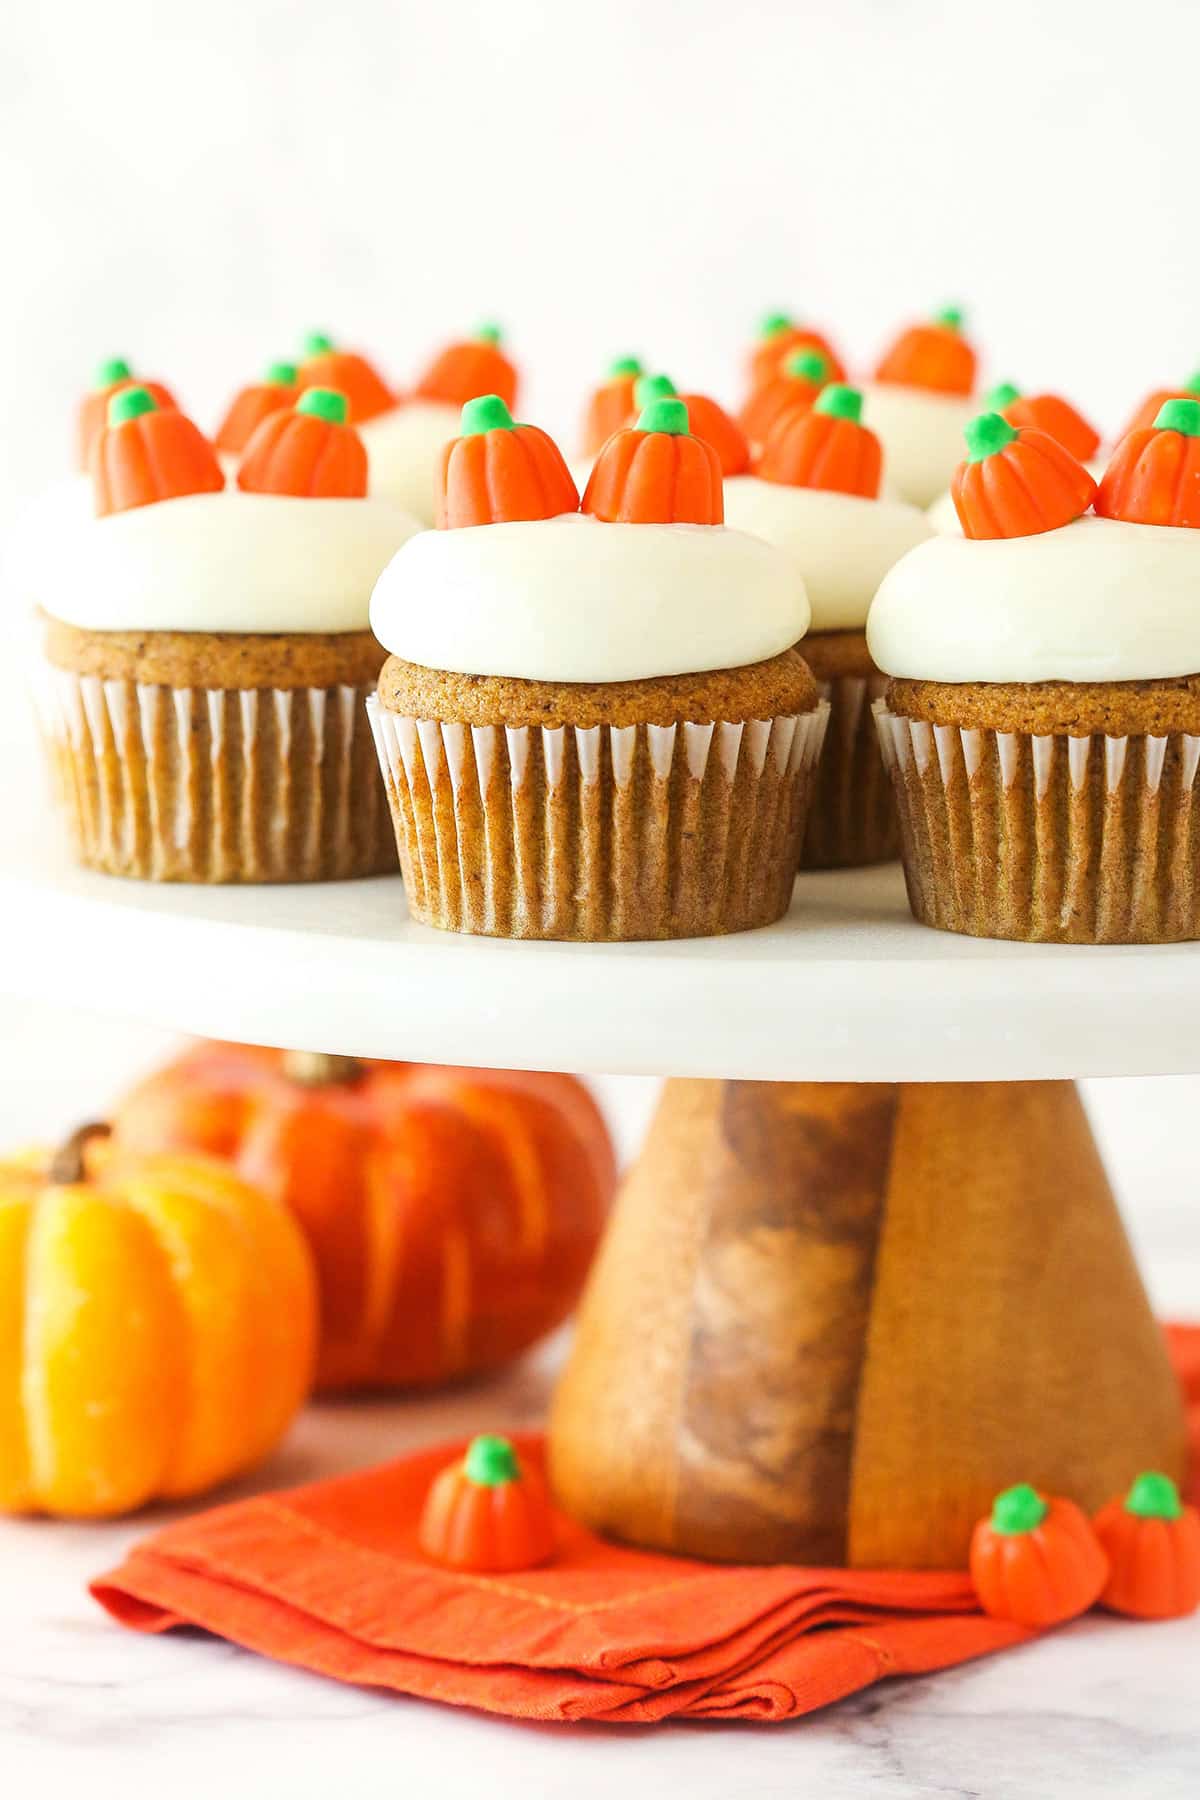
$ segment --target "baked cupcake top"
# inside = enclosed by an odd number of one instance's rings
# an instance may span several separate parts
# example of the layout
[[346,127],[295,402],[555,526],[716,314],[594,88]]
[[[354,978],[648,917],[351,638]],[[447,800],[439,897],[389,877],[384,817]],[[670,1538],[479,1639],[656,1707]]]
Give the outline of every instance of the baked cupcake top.
[[1102,682],[1168,679],[1200,671],[1200,535],[1200,401],[1174,401],[1162,406],[1154,425],[1129,434],[1118,447],[1099,485],[1058,440],[1032,427],[1018,429],[997,413],[981,415],[968,430],[968,458],[956,472],[952,489],[965,536],[940,536],[908,553],[884,579],[870,612],[867,630],[870,653],[881,668],[895,677],[951,682]]
[[492,395],[463,407],[462,434],[443,453],[439,530],[413,540],[394,558],[377,584],[371,607],[371,626],[384,646],[408,662],[459,674],[580,683],[638,680],[749,665],[780,654],[803,636],[809,621],[809,605],[794,563],[775,547],[724,525],[720,462],[712,447],[689,431],[686,405],[674,396],[652,401],[633,426],[613,434],[596,462],[581,505],[568,468],[550,438],[533,426],[515,424],[502,400]]
[[725,512],[728,523],[778,546],[792,557],[802,573],[811,607],[811,630],[862,629],[873,597],[886,571],[909,550],[932,535],[932,528],[921,510],[900,501],[880,498],[882,456],[877,437],[861,423],[862,398],[856,389],[835,383],[797,400],[776,417],[750,473],[725,480]]
[[309,389],[293,405],[268,410],[250,436],[237,474],[237,489],[229,491],[214,449],[189,419],[175,408],[161,407],[145,387],[123,386],[108,399],[106,421],[91,448],[93,514],[71,512],[30,594],[54,618],[87,630],[148,630],[259,633],[364,631],[367,625],[370,592],[381,568],[420,525],[391,502],[366,499],[367,462],[361,441],[347,422],[346,397],[330,390]]

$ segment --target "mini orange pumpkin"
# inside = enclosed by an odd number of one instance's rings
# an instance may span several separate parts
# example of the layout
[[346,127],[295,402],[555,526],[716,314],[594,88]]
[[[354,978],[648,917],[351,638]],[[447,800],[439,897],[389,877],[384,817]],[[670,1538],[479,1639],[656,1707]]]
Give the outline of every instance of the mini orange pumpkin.
[[1200,527],[1200,399],[1166,401],[1151,427],[1131,432],[1116,449],[1100,483],[1093,505],[1100,516],[1159,526]]
[[218,451],[228,455],[240,455],[257,427],[265,418],[294,404],[298,393],[296,364],[276,362],[269,365],[261,382],[245,386],[235,395],[213,440]]
[[689,427],[692,435],[711,445],[716,452],[725,478],[744,473],[750,467],[750,448],[745,436],[737,422],[711,397],[694,393],[677,394],[674,385],[665,374],[640,377],[635,386],[635,405],[625,423],[634,424],[639,413],[654,400],[666,397],[679,397],[687,408]]
[[990,1616],[1040,1628],[1062,1623],[1087,1611],[1099,1597],[1108,1575],[1108,1562],[1086,1515],[1074,1502],[1064,1498],[1047,1498],[1023,1483],[999,1494],[990,1515],[975,1526],[969,1553],[970,1572],[981,1606]]
[[1099,1599],[1106,1608],[1135,1618],[1158,1619],[1186,1616],[1200,1608],[1200,1515],[1195,1507],[1184,1505],[1173,1481],[1163,1473],[1147,1472],[1139,1475],[1126,1495],[1112,1500],[1094,1517],[1093,1527],[1110,1564],[1110,1575]]
[[1084,513],[1096,494],[1096,482],[1056,438],[1036,429],[1017,429],[998,413],[984,413],[966,427],[968,458],[955,469],[950,490],[965,535],[976,540],[1035,535],[1066,525]]
[[952,394],[970,395],[975,385],[977,360],[974,350],[962,334],[963,318],[959,308],[947,307],[936,313],[930,321],[912,326],[902,332],[877,365],[874,376],[877,381],[917,387]]
[[77,460],[79,468],[86,472],[89,468],[93,444],[107,422],[108,401],[117,392],[137,386],[142,387],[152,395],[161,410],[175,409],[177,403],[166,387],[159,383],[135,378],[128,363],[123,358],[112,358],[100,364],[96,371],[91,389],[80,404],[77,425]]
[[1161,389],[1151,392],[1139,406],[1117,441],[1121,440],[1133,431],[1146,429],[1153,425],[1163,406],[1168,402],[1175,399],[1192,400],[1200,398],[1200,371],[1196,371],[1180,388]]
[[359,498],[367,493],[367,456],[361,438],[347,422],[349,409],[344,395],[332,390],[313,388],[302,393],[294,408],[271,412],[257,427],[248,443],[236,477],[238,488],[250,492],[318,498]]
[[783,414],[795,407],[810,407],[832,376],[827,360],[820,352],[811,349],[790,352],[783,358],[778,372],[751,394],[739,415],[739,424],[750,443],[762,446],[772,427]]
[[612,434],[623,426],[634,409],[634,391],[636,382],[644,373],[642,363],[635,357],[623,357],[615,360],[610,366],[606,380],[589,396],[582,435],[584,455],[594,456]]
[[501,397],[492,394],[470,401],[462,407],[461,435],[447,444],[442,452],[436,523],[441,530],[511,521],[543,519],[578,510],[579,492],[562,455],[548,434],[536,427],[515,422]]
[[1077,460],[1085,463],[1094,457],[1100,445],[1100,436],[1076,408],[1060,396],[1049,393],[1024,396],[1012,383],[1002,383],[991,389],[985,398],[985,410],[1000,413],[1013,427],[1039,429],[1054,438]]
[[843,381],[846,372],[841,360],[828,339],[818,329],[798,326],[788,314],[776,312],[765,316],[760,325],[757,339],[750,356],[749,371],[751,391],[774,378],[785,355],[796,350],[814,350],[823,356],[829,371],[828,379]]
[[482,1573],[514,1572],[539,1566],[553,1557],[555,1546],[552,1514],[543,1482],[537,1473],[521,1464],[509,1439],[485,1434],[471,1441],[464,1456],[442,1470],[431,1484],[419,1525],[419,1545],[428,1558],[459,1571]]
[[123,1513],[154,1499],[194,1495],[258,1463],[279,1440],[307,1391],[315,1347],[316,1299],[312,1266],[302,1236],[288,1213],[213,1159],[179,1155],[113,1157],[93,1147],[105,1127],[86,1127],[53,1158],[37,1155],[0,1164],[0,1509],[92,1518]]
[[492,394],[498,395],[510,409],[515,405],[518,381],[516,368],[500,348],[501,338],[499,327],[489,323],[480,326],[472,338],[449,345],[435,357],[418,382],[415,391],[420,397],[459,406],[473,399]]
[[241,1175],[292,1209],[315,1255],[320,1288],[321,1340],[316,1384],[323,1389],[430,1385],[497,1368],[529,1347],[567,1317],[581,1289],[615,1187],[615,1161],[607,1129],[587,1090],[570,1076],[379,1063],[202,1042],[136,1087],[116,1110],[115,1138],[122,1150],[200,1150],[229,1158]]
[[825,387],[811,407],[803,402],[783,414],[772,428],[755,467],[755,473],[764,480],[801,487],[822,489],[870,498],[878,497],[882,471],[882,448],[876,435],[861,423],[862,397],[859,390],[837,383]]
[[597,459],[583,497],[582,510],[608,522],[721,524],[724,518],[723,479],[718,453],[710,444],[690,433],[687,405],[679,397],[658,398],[643,410],[634,426],[615,433]]
[[101,516],[168,499],[224,489],[225,478],[211,445],[191,420],[174,408],[161,408],[144,386],[122,387],[108,402],[107,425],[93,444],[91,466],[96,513]]
[[313,388],[332,390],[345,395],[349,408],[350,422],[357,426],[395,407],[399,401],[370,361],[360,353],[338,349],[325,333],[311,333],[305,340],[304,357],[297,371],[296,384],[303,391]]

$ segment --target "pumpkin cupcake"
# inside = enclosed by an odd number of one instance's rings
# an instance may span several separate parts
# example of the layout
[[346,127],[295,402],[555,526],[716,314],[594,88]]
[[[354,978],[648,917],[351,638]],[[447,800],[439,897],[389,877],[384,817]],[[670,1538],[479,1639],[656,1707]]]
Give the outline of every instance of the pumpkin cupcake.
[[388,559],[419,527],[399,507],[366,498],[367,460],[341,394],[309,389],[292,408],[269,411],[248,440],[234,491],[228,491],[215,452],[191,421],[135,385],[113,394],[90,460],[96,513],[67,529],[40,595],[44,658],[39,685],[43,730],[79,859],[106,872],[149,879],[214,882],[288,881],[362,875],[394,867],[395,856],[363,706],[384,657],[367,628],[370,589]]
[[882,455],[877,437],[861,423],[861,394],[846,385],[830,384],[812,402],[802,399],[776,419],[751,473],[726,480],[725,508],[727,523],[776,544],[793,558],[811,604],[812,622],[803,652],[831,706],[830,723],[817,773],[801,861],[806,868],[846,867],[887,860],[899,854],[899,834],[890,782],[882,762],[871,707],[887,684],[867,650],[865,627],[870,603],[882,578],[898,559],[933,533],[924,513],[900,501],[880,498]]
[[945,308],[926,321],[904,330],[877,364],[872,381],[863,384],[864,418],[883,443],[888,489],[912,505],[927,508],[945,491],[961,454],[963,430],[979,410],[979,401],[971,398],[976,385],[977,357],[964,335],[962,313],[956,308]]
[[[1052,436],[1098,479],[1105,465],[1100,458],[1101,441],[1099,433],[1069,401],[1054,393],[1026,394],[1006,381],[990,389],[984,398],[984,410],[998,413],[1015,428],[1032,427]],[[962,529],[953,495],[948,488],[928,510],[929,521],[936,531],[959,535]]]
[[371,623],[390,651],[371,711],[394,817],[410,909],[425,924],[497,936],[589,940],[674,938],[746,929],[778,918],[788,905],[812,773],[827,711],[795,646],[808,622],[808,603],[788,557],[770,545],[725,527],[717,452],[689,432],[686,406],[662,398],[607,442],[582,503],[557,447],[535,427],[515,425],[503,401],[491,396],[464,407],[461,434],[444,455],[439,530],[404,547],[375,588]]
[[1200,937],[1200,799],[1200,616],[1195,603],[1200,544],[1200,401],[1172,401],[1118,447],[1100,485],[1058,440],[1032,427],[1016,428],[998,414],[982,415],[968,430],[968,458],[955,475],[953,490],[965,536],[939,537],[909,553],[884,580],[869,615],[868,642],[875,661],[893,677],[876,711],[900,811],[905,871],[913,914],[928,925],[973,935],[1046,942],[1149,943]]

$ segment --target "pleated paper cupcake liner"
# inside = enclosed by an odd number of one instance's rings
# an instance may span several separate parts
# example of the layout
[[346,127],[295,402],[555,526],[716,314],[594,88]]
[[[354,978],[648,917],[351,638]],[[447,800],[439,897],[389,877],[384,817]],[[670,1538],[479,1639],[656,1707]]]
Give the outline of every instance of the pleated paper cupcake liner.
[[829,711],[825,701],[808,714],[741,723],[533,728],[476,727],[422,720],[391,713],[374,699],[368,705],[395,825],[409,905],[415,919],[444,929],[504,937],[598,941],[678,938],[740,931],[773,922],[788,908],[814,772]]
[[871,705],[883,696],[888,681],[884,675],[841,677],[819,684],[831,707],[829,725],[816,775],[800,864],[803,869],[826,869],[861,866],[895,859],[899,854],[899,828],[892,786],[882,758]]
[[264,883],[348,878],[396,870],[395,845],[364,706],[369,688],[224,689],[180,688],[78,674],[42,663],[35,674],[34,695],[56,800],[66,816],[77,856],[84,865],[114,874],[151,880],[211,883]]
[[880,700],[874,710],[899,809],[905,875],[913,916],[931,926],[970,935],[1058,943],[1145,943],[1200,938],[1200,798],[1197,794],[1200,737],[1180,732],[1157,736],[1055,736],[934,725],[892,714]]

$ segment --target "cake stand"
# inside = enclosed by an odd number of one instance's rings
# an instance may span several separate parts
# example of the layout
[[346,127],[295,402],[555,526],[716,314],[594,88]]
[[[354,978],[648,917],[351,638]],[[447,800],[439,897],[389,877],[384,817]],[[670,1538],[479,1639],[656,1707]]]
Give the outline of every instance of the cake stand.
[[580,1518],[630,1541],[719,1558],[961,1566],[971,1523],[1002,1485],[1027,1479],[1095,1506],[1146,1465],[1182,1473],[1183,1425],[1176,1387],[1073,1083],[1075,1076],[1200,1071],[1200,950],[1193,946],[1088,948],[1008,945],[939,935],[909,920],[898,868],[801,877],[788,918],[773,928],[722,940],[616,946],[506,943],[442,935],[408,920],[399,878],[307,887],[208,889],[132,884],[73,868],[33,778],[9,802],[0,866],[6,988],[209,1035],[355,1055],[670,1076],[645,1148],[620,1197],[551,1418],[552,1463],[559,1495]]

